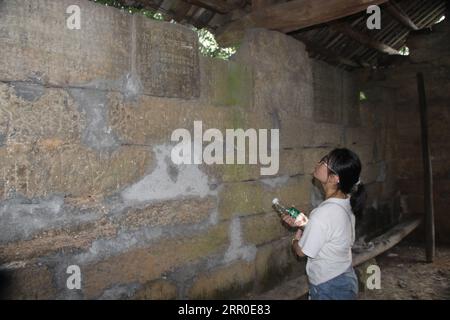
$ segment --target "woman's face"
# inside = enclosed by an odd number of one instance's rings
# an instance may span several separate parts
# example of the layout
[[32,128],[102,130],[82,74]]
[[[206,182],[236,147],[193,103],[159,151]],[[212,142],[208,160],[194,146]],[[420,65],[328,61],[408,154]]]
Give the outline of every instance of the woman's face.
[[328,158],[329,157],[325,156],[316,164],[313,176],[322,183],[325,184],[330,180],[328,179],[335,177],[336,179],[338,175],[330,174],[330,170],[328,166],[327,167]]
[[314,177],[322,183],[326,183],[328,179],[328,169],[324,162],[319,161],[316,165],[315,168],[313,175]]

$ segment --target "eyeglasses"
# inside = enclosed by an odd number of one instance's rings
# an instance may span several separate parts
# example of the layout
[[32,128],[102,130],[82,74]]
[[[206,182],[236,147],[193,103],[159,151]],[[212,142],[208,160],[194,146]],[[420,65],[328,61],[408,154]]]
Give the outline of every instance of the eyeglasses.
[[328,164],[329,158],[328,156],[324,156],[319,162],[318,164],[320,165],[323,164],[326,166],[329,171],[330,171],[334,174],[338,176],[339,176],[337,172],[331,168]]

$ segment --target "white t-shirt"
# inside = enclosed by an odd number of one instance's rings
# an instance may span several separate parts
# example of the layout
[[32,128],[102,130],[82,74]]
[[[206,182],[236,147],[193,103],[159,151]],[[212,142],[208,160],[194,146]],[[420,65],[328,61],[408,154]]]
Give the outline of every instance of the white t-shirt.
[[314,285],[318,285],[331,279],[341,274],[347,270],[352,263],[352,257],[351,248],[354,242],[355,228],[355,217],[351,210],[350,199],[329,198],[312,211],[309,217],[309,221],[299,242],[299,245],[304,253],[308,258],[306,270],[310,282]]

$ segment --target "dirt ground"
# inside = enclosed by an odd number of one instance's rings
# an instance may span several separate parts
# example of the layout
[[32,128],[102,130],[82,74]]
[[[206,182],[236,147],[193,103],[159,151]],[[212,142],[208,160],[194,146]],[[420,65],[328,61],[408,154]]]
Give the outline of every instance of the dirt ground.
[[376,258],[377,263],[380,268],[381,274],[381,289],[375,289],[369,290],[366,288],[360,291],[359,299],[364,300],[413,300],[417,299],[426,300],[450,300],[450,246],[444,247],[441,246],[436,248],[436,257],[433,263],[425,263],[425,251],[423,246],[410,245],[400,244]]

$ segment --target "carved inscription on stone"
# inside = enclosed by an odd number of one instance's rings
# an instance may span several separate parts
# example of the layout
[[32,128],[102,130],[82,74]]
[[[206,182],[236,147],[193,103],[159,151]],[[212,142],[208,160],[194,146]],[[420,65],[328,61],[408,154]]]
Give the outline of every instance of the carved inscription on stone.
[[[5,0],[0,2],[0,80],[15,81],[33,81],[41,83],[64,86],[69,85],[81,85],[98,80],[115,80],[120,79],[130,71],[130,16],[118,10],[99,5],[89,1],[71,0],[23,0],[19,1]],[[66,24],[66,19],[70,16],[65,12],[69,5],[76,5],[80,7],[81,18],[80,30],[70,30]]]
[[136,70],[139,75],[143,89],[144,94],[167,97],[184,98],[193,98],[199,96],[199,79],[198,42],[196,34],[187,28],[172,25],[168,23],[141,21],[137,23],[137,49]]

